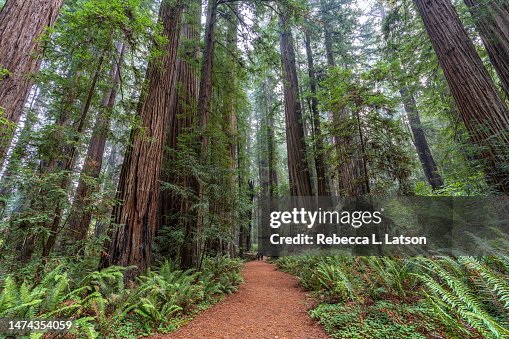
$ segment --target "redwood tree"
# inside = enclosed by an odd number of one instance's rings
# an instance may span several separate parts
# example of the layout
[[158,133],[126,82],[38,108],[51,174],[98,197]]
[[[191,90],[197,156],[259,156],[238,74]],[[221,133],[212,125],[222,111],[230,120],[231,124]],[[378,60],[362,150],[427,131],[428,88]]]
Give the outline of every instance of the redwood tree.
[[315,71],[313,52],[311,46],[311,35],[308,29],[306,30],[305,35],[306,52],[308,65],[308,71],[311,95],[310,101],[311,111],[313,119],[315,154],[315,162],[317,177],[317,192],[318,196],[326,196],[330,195],[330,189],[328,186],[326,170],[325,151],[322,133],[321,130],[321,119],[318,107],[317,90],[317,81]]
[[474,143],[480,147],[480,152],[484,162],[487,180],[494,189],[500,192],[509,193],[509,187],[507,163],[507,153],[509,149],[509,111],[505,102],[501,99],[493,82],[484,66],[458,16],[450,0],[414,0],[416,4],[445,75],[459,112]]
[[202,59],[201,78],[200,83],[198,108],[199,120],[199,125],[202,131],[202,159],[208,158],[208,139],[205,131],[211,114],[212,92],[213,69],[214,65],[214,56],[216,44],[216,37],[217,17],[219,0],[209,0],[207,14],[205,37],[205,42]]
[[415,99],[412,93],[405,86],[400,92],[405,110],[406,111],[413,137],[413,142],[416,149],[425,175],[429,183],[434,190],[442,188],[444,184],[443,180],[439,173],[425,134],[421,122]]
[[[198,125],[200,136],[200,143],[197,150],[197,154],[199,154],[199,161],[201,166],[205,166],[210,162],[209,150],[208,126],[212,108],[214,56],[216,45],[216,33],[217,25],[218,7],[221,2],[220,0],[209,0],[208,3],[206,25],[205,23],[204,45],[202,53],[201,77],[199,87],[198,114]],[[203,207],[199,207],[195,222],[193,229],[197,238],[199,238],[202,231],[205,216]],[[194,190],[198,193],[199,203],[201,206],[205,200],[205,196],[204,185],[195,180],[195,185]],[[197,244],[196,262],[196,266],[200,268],[201,245],[199,241]],[[182,256],[183,267],[187,267],[190,259]]]
[[130,270],[126,275],[126,280],[132,280],[137,274],[146,270],[150,263],[152,244],[157,223],[157,211],[159,204],[159,183],[163,154],[164,138],[168,122],[167,114],[170,106],[172,90],[175,84],[176,61],[180,31],[179,25],[182,9],[179,0],[175,5],[163,0],[160,8],[159,19],[163,26],[163,34],[169,39],[161,58],[150,62],[147,74],[147,92],[141,100],[139,111],[141,127],[133,130],[131,137],[131,144],[127,149],[116,197],[120,202],[113,210],[113,220],[114,224],[109,241],[101,258],[100,269],[112,265],[129,266],[133,265],[137,266],[137,270]]
[[[358,187],[357,182],[362,181],[358,179],[355,161],[350,155],[353,141],[354,141],[350,135],[339,135],[335,133],[333,140],[337,157],[342,160],[339,166],[337,184],[340,194],[345,195],[357,195]],[[324,41],[327,63],[328,68],[334,68],[337,66],[333,49],[333,28],[330,20],[331,10],[330,3],[326,0],[320,0],[320,5],[321,19],[323,23]],[[335,129],[339,129],[348,119],[349,112],[343,110],[330,112],[332,124]]]
[[[173,92],[170,107],[169,125],[168,132],[165,137],[166,144],[165,163],[162,180],[167,183],[187,189],[195,189],[198,184],[195,177],[191,175],[186,168],[176,167],[172,164],[176,161],[176,152],[182,152],[182,148],[187,146],[182,144],[180,140],[184,134],[192,132],[197,120],[197,108],[199,85],[199,72],[198,67],[199,53],[200,25],[201,9],[199,5],[195,3],[186,8],[183,16],[185,20],[182,25],[179,53],[177,60],[177,90]],[[160,223],[161,227],[176,225],[184,231],[184,243],[180,249],[181,265],[188,268],[193,266],[194,260],[198,255],[198,250],[195,239],[195,213],[193,209],[194,199],[187,195],[178,195],[167,189],[161,191],[160,204]],[[164,255],[172,254],[165,244],[159,244]]]
[[[4,113],[0,115],[15,126],[19,121],[32,84],[31,75],[39,69],[41,60],[37,55],[38,49],[38,39],[47,27],[54,23],[64,0],[7,0],[0,12],[0,106]],[[7,128],[3,126],[0,130],[0,167],[3,162],[12,137],[14,126]]]
[[298,75],[297,77],[294,43],[288,16],[284,7],[282,5],[280,16],[280,47],[282,66],[282,74],[284,90],[285,115],[286,125],[286,135],[288,155],[288,166],[291,194],[294,196],[313,196],[310,173],[307,167],[306,154],[306,147],[304,137],[304,129],[302,119],[302,110],[299,98],[298,85]]
[[464,0],[465,4],[469,7],[474,17],[475,22],[480,35],[488,53],[490,60],[494,67],[501,81],[502,86],[509,99],[509,2],[505,1],[485,0],[481,1],[477,0]]

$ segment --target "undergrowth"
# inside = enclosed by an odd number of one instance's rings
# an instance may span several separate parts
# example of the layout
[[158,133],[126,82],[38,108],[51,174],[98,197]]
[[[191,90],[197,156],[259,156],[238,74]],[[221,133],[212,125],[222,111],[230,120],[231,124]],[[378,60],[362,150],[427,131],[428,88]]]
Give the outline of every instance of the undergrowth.
[[[33,319],[44,319],[67,318],[75,320],[76,327],[71,332],[82,338],[134,338],[156,332],[165,333],[173,331],[183,323],[193,314],[218,301],[222,295],[236,291],[238,285],[242,282],[240,261],[223,257],[205,258],[201,271],[189,270],[179,270],[174,263],[166,261],[156,270],[150,271],[144,276],[139,277],[135,285],[128,287],[124,285],[124,274],[127,268],[121,267],[110,267],[98,272],[91,272],[78,279],[73,275],[68,273],[67,265],[61,264],[45,274],[40,282],[35,284],[27,279],[20,281],[20,278],[10,275],[0,280],[0,318]],[[42,338],[45,333],[31,333],[29,338]]]
[[321,304],[310,312],[311,316],[319,321],[333,338],[507,338],[509,334],[509,258],[504,256],[452,258],[448,257],[426,258],[354,257],[330,256],[314,256],[286,257],[277,260],[279,268],[299,277],[301,285],[313,293],[317,297]]

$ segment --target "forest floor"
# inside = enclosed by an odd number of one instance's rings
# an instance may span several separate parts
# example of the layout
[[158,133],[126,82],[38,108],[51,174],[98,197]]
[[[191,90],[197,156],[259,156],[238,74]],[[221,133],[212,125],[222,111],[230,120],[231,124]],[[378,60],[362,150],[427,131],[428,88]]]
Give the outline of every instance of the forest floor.
[[308,338],[319,339],[328,337],[319,324],[312,320],[307,313],[314,303],[298,285],[298,280],[292,275],[276,270],[275,266],[263,261],[252,261],[245,264],[243,273],[244,281],[237,293],[227,296],[223,301],[200,314],[187,325],[168,335],[159,335],[152,338],[205,338],[209,339],[224,338],[276,338],[281,339]]

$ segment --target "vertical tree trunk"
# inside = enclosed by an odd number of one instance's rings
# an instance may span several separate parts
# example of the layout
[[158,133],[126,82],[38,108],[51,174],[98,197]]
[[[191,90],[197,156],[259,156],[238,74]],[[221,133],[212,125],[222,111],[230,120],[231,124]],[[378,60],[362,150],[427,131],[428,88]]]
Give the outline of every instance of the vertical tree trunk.
[[494,67],[500,79],[507,98],[509,98],[509,3],[506,1],[499,1],[491,0],[486,3],[486,1],[472,0],[464,0],[465,4],[469,7],[480,35],[488,53],[490,60]]
[[507,106],[500,97],[494,84],[481,61],[450,0],[414,0],[420,13],[429,36],[445,75],[459,111],[473,141],[480,148],[480,152],[485,164],[485,173],[489,184],[496,190],[500,192],[509,193],[509,180],[507,167],[509,144],[509,111]]
[[276,158],[277,151],[276,147],[275,132],[274,113],[272,107],[271,91],[270,86],[269,78],[265,75],[264,84],[264,102],[266,118],[266,129],[267,151],[268,155],[267,157],[269,176],[269,193],[270,197],[275,196],[275,192],[278,186],[278,178],[276,164],[277,159]]
[[298,91],[298,80],[296,68],[295,53],[293,43],[293,38],[285,8],[280,15],[280,48],[282,63],[285,107],[286,135],[288,154],[288,165],[290,184],[290,188],[292,196],[312,196],[312,184],[309,170],[307,166],[306,148],[304,136],[304,129],[302,119],[302,113]]
[[[247,222],[247,227],[243,228],[243,229],[239,238],[240,246],[242,250],[249,252],[251,249],[251,237],[252,231],[253,213],[253,209],[251,208],[246,212]],[[247,185],[247,191],[249,199],[249,205],[252,206],[254,201],[255,196],[254,189],[254,184],[253,180],[248,180]]]
[[134,130],[132,134],[132,143],[127,150],[119,183],[117,197],[121,203],[114,208],[113,215],[114,227],[100,262],[100,269],[113,265],[127,266],[136,265],[138,270],[130,270],[124,278],[128,281],[132,281],[137,274],[145,271],[150,264],[152,244],[157,224],[157,211],[159,203],[159,184],[163,154],[164,139],[168,121],[167,115],[171,97],[171,93],[175,83],[176,60],[180,30],[179,25],[182,9],[179,1],[173,5],[164,0],[160,7],[159,17],[163,27],[163,34],[167,37],[169,42],[161,59],[150,63],[147,73],[148,86],[146,94],[142,99],[139,112],[142,128]]
[[321,18],[323,22],[324,28],[324,38],[327,61],[328,67],[335,67],[336,65],[333,50],[332,28],[330,22],[326,17],[327,16],[326,12],[328,11],[327,6],[326,0],[320,0],[320,4]]
[[[239,12],[238,4],[234,3],[229,6],[230,10],[226,18],[228,23],[227,26],[226,41],[227,49],[234,55],[230,57],[226,78],[229,80],[224,88],[224,98],[226,105],[223,112],[224,128],[223,128],[229,144],[230,176],[231,190],[232,196],[227,202],[231,205],[226,207],[228,211],[223,211],[225,222],[229,227],[231,234],[236,235],[236,221],[233,214],[230,210],[235,206],[234,198],[238,185],[236,172],[237,166],[237,146],[238,142],[237,129],[237,111],[238,107],[237,96],[237,89],[238,85],[235,55],[239,52],[237,46],[239,21],[238,18]],[[234,257],[236,253],[234,243],[229,241],[227,245],[230,256]]]
[[105,92],[93,129],[92,137],[89,143],[87,154],[85,158],[85,162],[83,167],[68,221],[69,238],[75,243],[85,239],[88,231],[92,215],[90,208],[91,202],[91,195],[97,190],[96,185],[91,183],[90,180],[98,180],[101,170],[105,146],[110,127],[110,122],[109,113],[114,107],[116,100],[117,92],[120,82],[120,74],[125,47],[121,42],[118,48],[119,56],[118,60],[113,61],[110,72],[111,84],[111,88]]
[[[341,163],[338,165],[339,169],[338,173],[339,177],[337,182],[340,194],[347,195],[352,195],[356,190],[356,184],[358,180],[356,173],[357,172],[356,165],[351,153],[351,146],[353,141],[351,136],[342,136],[334,135],[333,140],[337,157]],[[331,23],[327,16],[330,15],[327,0],[320,0],[320,5],[321,17],[323,22],[325,50],[326,50],[327,63],[330,69],[336,67],[336,62],[333,50],[333,40]],[[330,112],[333,126],[337,129],[344,125],[349,113],[345,110],[340,111],[342,112]]]
[[[252,234],[253,218],[254,220],[253,213],[253,208],[251,208],[248,213],[248,217],[249,223],[247,232],[246,237],[246,249],[248,252],[251,251],[252,243]],[[253,204],[255,196],[254,189],[254,184],[253,180],[249,180],[249,196],[251,205]]]
[[[271,190],[270,188],[271,180],[269,170],[268,151],[269,149],[267,140],[268,132],[267,116],[270,109],[267,104],[268,90],[267,86],[264,86],[264,105],[265,110],[260,109],[258,112],[257,137],[257,145],[258,175],[260,187],[260,191],[257,197],[258,204],[257,205],[258,229],[259,231],[265,228],[269,223],[270,218],[269,215],[270,211],[268,210],[269,204],[271,198],[270,194]],[[262,247],[263,243],[259,242],[258,251],[262,253],[265,249]],[[259,238],[265,234],[258,234],[258,238]]]
[[407,88],[402,88],[400,92],[413,136],[413,141],[426,177],[433,190],[442,188],[444,184],[443,180],[438,171],[436,163],[433,157],[424,132],[419,115],[414,97]]
[[317,83],[315,73],[313,54],[311,46],[311,35],[308,29],[305,33],[305,41],[308,66],[308,72],[310,81],[311,99],[311,109],[313,118],[315,151],[315,162],[317,177],[317,190],[318,196],[326,196],[330,195],[330,191],[328,184],[326,169],[325,152],[322,133],[321,130],[321,119],[318,107],[317,90]]
[[[43,33],[44,29],[54,23],[64,0],[7,0],[0,12],[0,71],[6,69],[9,74],[0,77],[0,107],[5,113],[0,115],[15,125],[19,122],[27,98],[32,84],[31,75],[39,69],[41,61],[37,56],[38,48],[38,37]],[[0,168],[3,163],[6,153],[11,141],[13,129],[2,126],[0,130]]]
[[[163,173],[163,181],[179,186],[185,189],[196,189],[198,185],[193,175],[172,171],[172,163],[176,160],[174,152],[188,146],[180,144],[180,140],[183,135],[190,132],[196,125],[197,116],[196,112],[199,89],[199,81],[197,65],[199,60],[200,19],[201,15],[201,2],[195,2],[187,7],[183,16],[186,20],[182,26],[179,54],[176,73],[177,79],[177,86],[173,92],[170,107],[170,125],[166,137],[165,169]],[[196,202],[192,197],[176,195],[168,190],[162,190],[160,200],[160,221],[162,228],[173,224],[184,231],[184,242],[180,250],[181,267],[190,269],[195,263],[199,255],[195,231],[196,217],[193,206]],[[179,252],[171,253],[161,244],[166,255],[175,255]]]
[[[402,83],[400,93],[405,111],[407,115],[413,137],[413,142],[415,147],[425,175],[428,182],[434,191],[435,190],[442,188],[444,184],[443,180],[439,173],[425,134],[422,126],[416,101],[414,95],[406,85],[407,84]],[[383,3],[379,1],[378,4],[380,7],[382,17],[384,20],[387,16]],[[405,192],[407,189],[403,189]]]
[[203,52],[203,60],[201,72],[200,93],[198,106],[199,116],[199,123],[202,134],[202,157],[208,158],[208,139],[206,130],[211,112],[212,92],[212,82],[214,61],[214,57],[216,42],[216,35],[218,0],[209,0],[206,25],[205,38],[205,44]]
[[[360,196],[372,193],[371,192],[370,183],[370,178],[368,170],[367,162],[366,145],[364,135],[364,131],[362,119],[361,120],[359,109],[355,109],[353,114],[356,121],[357,135],[355,135],[359,146],[360,150],[356,150],[355,155],[355,165],[353,168],[355,174],[354,175],[356,179],[353,186],[351,186],[351,191],[347,191],[348,195],[353,196]],[[356,103],[356,106],[360,108],[360,104]]]
[[[199,90],[198,112],[199,116],[199,127],[201,143],[201,148],[198,153],[200,156],[200,163],[205,166],[209,161],[209,148],[208,127],[209,119],[211,114],[212,94],[212,87],[214,60],[216,41],[217,13],[220,0],[209,0],[208,4],[204,45],[202,60],[201,76]],[[204,220],[204,215],[205,211],[200,206],[194,227],[196,236],[199,238],[202,231]],[[205,200],[205,196],[204,187],[196,181],[195,191],[198,191],[199,204],[202,205]],[[198,242],[197,260],[201,261],[201,250],[202,244]],[[202,262],[198,262],[196,266],[199,268]]]

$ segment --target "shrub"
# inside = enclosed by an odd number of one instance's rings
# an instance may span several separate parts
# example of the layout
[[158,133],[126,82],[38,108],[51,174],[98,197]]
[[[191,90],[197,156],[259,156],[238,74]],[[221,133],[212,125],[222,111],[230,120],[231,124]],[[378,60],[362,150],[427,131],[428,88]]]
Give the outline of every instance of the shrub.
[[491,256],[477,258],[467,257],[452,258],[448,257],[432,258],[350,257],[299,256],[282,258],[277,261],[279,268],[298,276],[302,286],[309,290],[323,302],[319,307],[312,311],[311,315],[319,320],[333,337],[343,338],[366,337],[390,337],[391,330],[397,337],[419,337],[432,331],[439,337],[475,337],[501,338],[509,335],[509,291],[508,260],[506,256]]
[[[124,272],[130,268],[112,266],[100,271],[89,272],[76,281],[70,278],[65,269],[67,265],[60,265],[45,274],[40,282],[34,284],[26,280],[19,282],[12,276],[7,276],[0,286],[0,318],[70,318],[75,320],[76,324],[75,332],[82,334],[89,338],[104,337],[114,337],[122,333],[122,337],[134,337],[149,334],[155,330],[166,332],[176,328],[180,318],[191,315],[203,305],[215,302],[222,294],[234,292],[242,281],[241,276],[242,263],[238,260],[233,260],[226,257],[206,258],[201,271],[189,270],[184,271],[176,269],[175,265],[166,261],[156,270],[150,271],[144,276],[138,278],[137,285],[131,288],[124,287]],[[73,272],[71,267],[68,271]]]

